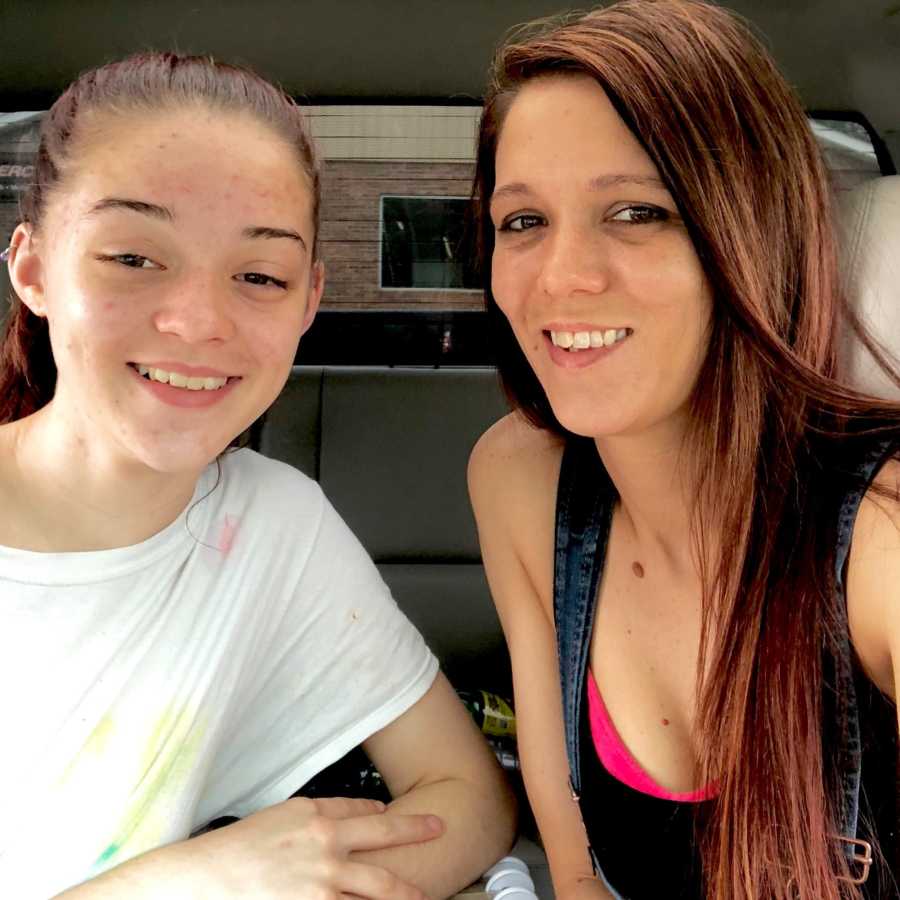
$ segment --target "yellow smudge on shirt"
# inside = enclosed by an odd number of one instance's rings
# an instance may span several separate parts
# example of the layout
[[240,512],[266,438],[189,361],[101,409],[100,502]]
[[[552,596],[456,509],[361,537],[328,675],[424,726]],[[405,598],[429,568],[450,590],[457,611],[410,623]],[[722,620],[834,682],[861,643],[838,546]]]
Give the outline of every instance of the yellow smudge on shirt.
[[191,804],[185,794],[193,789],[193,777],[207,730],[193,708],[179,705],[153,716],[135,709],[112,711],[103,716],[85,740],[82,749],[67,767],[58,785],[67,797],[67,805],[76,804],[98,825],[94,838],[104,840],[102,852],[94,851],[93,875],[178,837],[178,829],[189,830]]
[[[120,824],[112,839],[95,862],[95,869],[107,868],[171,840],[170,832],[174,818],[185,814],[184,791],[188,786],[205,736],[205,728],[199,727],[194,714],[186,709],[167,711],[158,718],[145,743],[136,774],[135,789],[120,819]],[[188,820],[184,828],[191,827]]]

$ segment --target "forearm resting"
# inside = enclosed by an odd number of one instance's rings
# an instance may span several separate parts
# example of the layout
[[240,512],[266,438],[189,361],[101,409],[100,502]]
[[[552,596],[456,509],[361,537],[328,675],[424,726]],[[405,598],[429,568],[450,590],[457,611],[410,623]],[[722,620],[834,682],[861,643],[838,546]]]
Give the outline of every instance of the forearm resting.
[[515,839],[516,803],[505,781],[498,778],[497,784],[490,789],[459,779],[449,779],[417,787],[395,801],[389,807],[391,812],[435,814],[444,822],[444,833],[433,841],[376,851],[357,852],[352,855],[360,861],[381,866],[420,888],[432,900],[443,900],[479,878],[490,865],[507,852]]
[[121,900],[122,896],[133,900],[196,900],[206,895],[206,890],[188,871],[184,859],[185,853],[196,852],[192,841],[189,849],[184,842],[163,847],[144,854],[78,886],[71,888],[56,896],[55,900]]

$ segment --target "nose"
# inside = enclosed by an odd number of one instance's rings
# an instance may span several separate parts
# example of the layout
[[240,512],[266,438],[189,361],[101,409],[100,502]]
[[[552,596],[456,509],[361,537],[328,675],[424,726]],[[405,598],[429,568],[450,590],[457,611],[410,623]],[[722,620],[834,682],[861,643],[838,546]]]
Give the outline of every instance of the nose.
[[222,276],[209,273],[195,273],[173,285],[158,307],[153,318],[154,324],[159,332],[176,336],[186,343],[193,344],[215,341],[225,342],[235,334],[235,324],[230,311],[231,300],[227,285],[222,283]]
[[601,294],[609,287],[610,269],[608,251],[600,237],[591,228],[578,226],[564,227],[557,226],[545,239],[543,256],[539,278],[539,288],[549,296],[562,299],[581,293],[590,294]]

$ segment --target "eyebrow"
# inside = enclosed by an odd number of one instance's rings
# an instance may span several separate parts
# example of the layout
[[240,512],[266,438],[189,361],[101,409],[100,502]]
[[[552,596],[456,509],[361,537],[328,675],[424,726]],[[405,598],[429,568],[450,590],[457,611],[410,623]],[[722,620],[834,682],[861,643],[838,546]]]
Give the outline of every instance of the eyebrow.
[[297,232],[289,229],[261,226],[250,226],[242,230],[242,236],[249,238],[280,239],[288,239],[297,242],[306,250],[307,246],[305,241],[301,235]]
[[170,222],[174,220],[174,214],[167,208],[159,205],[131,199],[114,197],[109,197],[101,200],[88,211],[88,216],[107,210],[127,210],[146,215],[159,220]]
[[[125,210],[139,213],[161,221],[173,222],[175,218],[174,213],[166,207],[148,202],[125,198],[109,197],[101,200],[92,206],[87,215],[93,215],[108,210]],[[242,237],[253,239],[259,238],[268,239],[288,239],[297,242],[306,250],[306,243],[302,236],[294,230],[264,226],[248,226],[242,230]]]
[[[667,190],[666,184],[658,177],[633,174],[610,174],[596,177],[588,181],[588,190],[597,191],[608,187],[626,184],[655,187]],[[495,188],[490,201],[506,196],[517,196],[531,193],[529,186],[523,182],[514,182]]]

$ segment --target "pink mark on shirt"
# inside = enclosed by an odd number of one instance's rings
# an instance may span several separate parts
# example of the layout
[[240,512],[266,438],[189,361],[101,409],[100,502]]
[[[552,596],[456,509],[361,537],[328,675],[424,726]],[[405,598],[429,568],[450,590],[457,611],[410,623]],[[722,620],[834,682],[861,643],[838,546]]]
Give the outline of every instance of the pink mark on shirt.
[[646,772],[631,754],[616,730],[603,701],[592,673],[588,671],[587,681],[588,711],[593,743],[601,763],[614,778],[637,791],[661,799],[682,802],[699,802],[710,799],[716,795],[716,788],[712,786],[689,792],[672,792],[661,786]]
[[231,550],[235,539],[238,527],[238,520],[226,514],[224,520],[218,543],[218,549],[226,558]]

